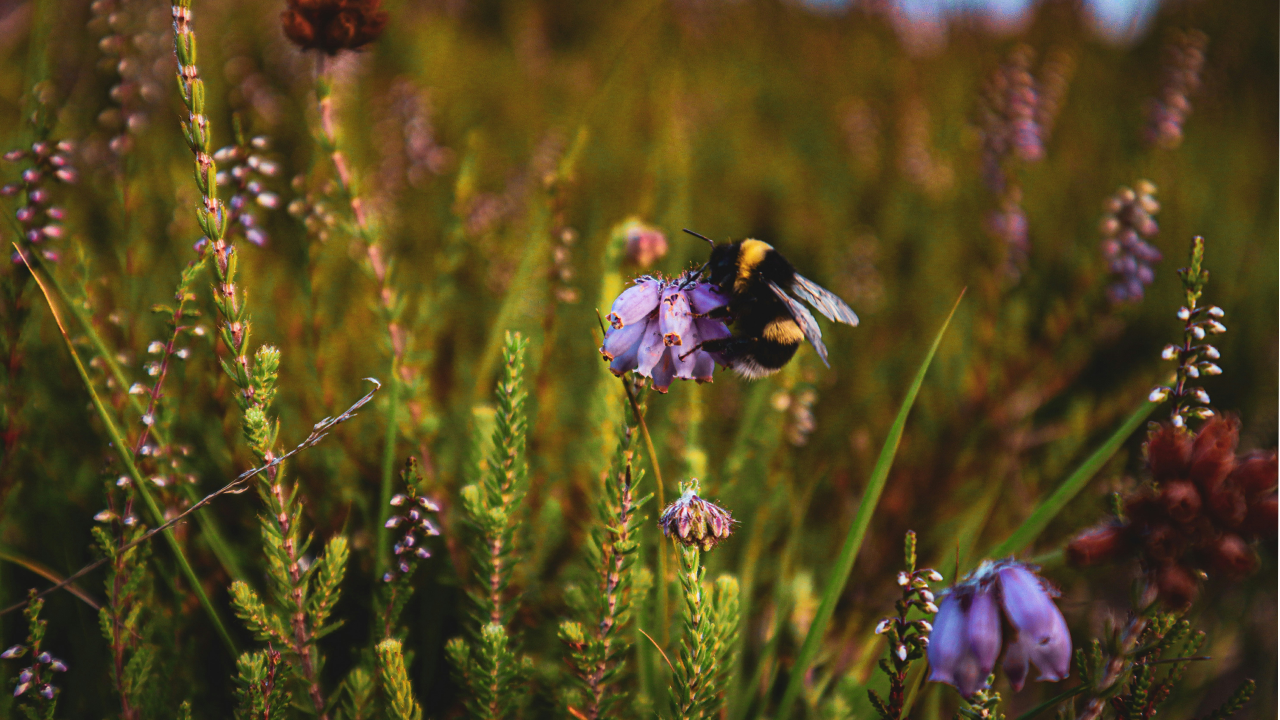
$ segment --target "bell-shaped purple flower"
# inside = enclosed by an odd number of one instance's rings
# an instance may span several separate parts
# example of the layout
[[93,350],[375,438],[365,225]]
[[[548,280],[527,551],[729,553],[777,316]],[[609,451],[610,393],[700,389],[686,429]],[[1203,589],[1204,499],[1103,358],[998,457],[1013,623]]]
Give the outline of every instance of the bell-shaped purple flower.
[[1009,559],[996,562],[985,561],[976,571],[949,590],[942,599],[934,621],[928,652],[931,669],[930,680],[952,684],[967,698],[982,688],[1003,650],[1003,667],[1015,692],[1023,688],[1030,665],[1034,665],[1040,673],[1036,680],[1057,682],[1069,675],[1072,646],[1070,635],[1063,616],[1053,600],[1057,593],[1034,572],[1035,568]]
[[1015,634],[1009,639],[1003,666],[1015,691],[1022,689],[1028,670],[1028,663],[1035,666],[1040,674],[1036,680],[1056,682],[1065,679],[1069,674],[1072,651],[1071,639],[1064,618],[1051,598],[1058,593],[1044,585],[1042,580],[1023,565],[1012,564],[998,570],[1002,604],[1007,619]]
[[703,316],[727,304],[728,298],[716,286],[700,284],[682,276],[673,280],[643,276],[615,300],[608,316],[610,324],[600,351],[616,376],[631,370],[642,376],[651,378],[655,389],[665,392],[674,379],[692,379],[702,382],[711,381],[716,362],[723,364],[723,357],[700,348],[701,342],[726,338],[731,334],[724,322]]
[[990,587],[956,587],[943,598],[934,622],[927,651],[931,669],[930,681],[946,682],[955,686],[966,698],[982,688],[995,665],[1001,646],[1001,622],[996,600]]

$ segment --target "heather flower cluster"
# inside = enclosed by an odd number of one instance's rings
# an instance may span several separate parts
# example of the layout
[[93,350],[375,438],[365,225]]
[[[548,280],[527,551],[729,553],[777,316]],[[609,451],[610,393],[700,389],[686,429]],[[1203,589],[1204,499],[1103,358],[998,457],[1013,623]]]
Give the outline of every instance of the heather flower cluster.
[[43,607],[43,602],[32,589],[28,594],[28,606],[23,612],[28,621],[29,631],[26,644],[15,644],[0,653],[0,659],[15,660],[31,654],[33,662],[19,671],[13,693],[13,697],[22,697],[31,691],[46,703],[44,717],[53,717],[54,707],[48,703],[54,700],[60,690],[52,682],[54,673],[59,673],[67,671],[66,664],[42,648],[47,622],[39,618],[39,614]]
[[1038,568],[1007,559],[995,562],[986,561],[973,573],[947,591],[940,602],[927,650],[931,669],[929,680],[950,683],[965,697],[970,697],[984,687],[998,659],[1003,655],[1003,668],[1016,692],[1023,687],[1031,664],[1040,672],[1036,680],[1056,682],[1068,677],[1072,655],[1072,642],[1065,620],[1053,600],[1059,593],[1035,572]]
[[1113,304],[1140,301],[1144,296],[1145,288],[1155,280],[1153,266],[1162,260],[1162,254],[1149,242],[1158,234],[1159,228],[1153,217],[1161,209],[1154,197],[1157,188],[1145,179],[1135,184],[1135,189],[1123,187],[1107,201],[1107,213],[1101,223],[1103,253],[1113,280],[1106,293]]
[[[1035,53],[1024,44],[1014,49],[1007,61],[989,80],[986,87],[980,130],[983,142],[981,160],[982,175],[987,186],[999,199],[999,206],[987,217],[987,226],[992,235],[1004,242],[1006,251],[1005,275],[1017,279],[1027,262],[1029,253],[1028,224],[1023,210],[1021,189],[1010,177],[1007,160],[1015,158],[1024,163],[1037,162],[1044,157],[1044,133],[1039,120],[1041,114],[1039,88],[1030,68]],[[1065,88],[1055,88],[1061,94]]]
[[[44,245],[45,241],[62,238],[66,230],[61,223],[65,217],[64,209],[53,204],[48,183],[71,184],[78,180],[78,171],[71,165],[70,154],[75,150],[72,143],[66,140],[57,143],[38,141],[32,144],[30,150],[14,149],[3,156],[10,163],[24,162],[29,166],[21,172],[20,181],[0,186],[0,196],[13,197],[26,193],[23,201],[15,213],[15,217],[21,229],[24,251],[37,251],[46,261],[55,262],[60,258],[58,252]],[[21,259],[15,252],[12,257],[13,263],[21,263]]]
[[1208,39],[1206,35],[1198,30],[1175,34],[1166,47],[1166,62],[1163,81],[1159,96],[1150,103],[1146,137],[1148,142],[1159,147],[1175,148],[1182,143],[1184,123],[1191,110],[1190,98],[1200,86]]
[[[32,664],[22,669],[19,673],[13,695],[18,697],[33,689],[42,697],[48,700],[52,700],[59,689],[51,683],[52,676],[48,673],[67,671],[67,666],[61,660],[52,656],[46,651],[35,656]],[[16,659],[25,655],[28,648],[22,645],[15,645],[0,653],[0,659]]]
[[914,609],[929,615],[939,612],[929,582],[942,582],[943,576],[931,568],[916,568],[917,555],[916,551],[917,539],[915,531],[908,531],[904,544],[904,556],[906,569],[898,573],[896,580],[902,594],[895,604],[896,614],[882,619],[875,628],[876,635],[884,635],[889,647],[889,657],[881,662],[881,668],[889,676],[890,688],[887,701],[873,690],[868,690],[868,696],[882,720],[899,720],[904,709],[907,675],[912,662],[925,656],[933,626],[927,619],[908,620],[908,615]]
[[1035,53],[1026,45],[1015,48],[1006,62],[988,81],[982,126],[982,158],[984,177],[990,189],[998,194],[1005,192],[1007,180],[1002,163],[1008,156],[1015,156],[1024,162],[1036,162],[1044,157],[1043,139],[1037,116],[1040,95],[1030,67]]
[[728,511],[698,496],[698,482],[695,477],[686,485],[680,498],[668,505],[661,514],[659,522],[665,536],[674,538],[678,542],[688,547],[699,547],[704,551],[708,551],[730,536],[735,521]]
[[[104,148],[117,158],[126,155],[133,149],[134,139],[150,125],[150,110],[163,105],[173,71],[173,60],[169,45],[170,11],[163,5],[137,0],[94,0],[89,7],[91,18],[88,24],[89,31],[100,36],[98,47],[102,54],[101,68],[113,71],[118,77],[107,92],[114,105],[97,114],[97,124],[112,133]],[[85,154],[95,159],[103,156],[101,141],[86,143]]]
[[1203,420],[1214,416],[1208,393],[1193,382],[1203,376],[1219,376],[1222,370],[1215,362],[1221,358],[1217,348],[1207,342],[1209,336],[1225,334],[1227,328],[1221,321],[1226,314],[1220,307],[1212,305],[1200,306],[1199,301],[1209,277],[1209,271],[1203,267],[1204,238],[1197,237],[1193,241],[1190,264],[1178,271],[1184,287],[1184,303],[1177,312],[1177,317],[1183,324],[1183,339],[1181,344],[1167,344],[1161,353],[1162,359],[1177,362],[1176,376],[1173,384],[1158,386],[1151,391],[1148,399],[1152,402],[1172,401],[1171,423],[1176,427],[1184,427],[1188,419]]
[[277,193],[267,190],[263,182],[279,174],[279,164],[260,154],[269,148],[269,140],[264,136],[257,136],[248,141],[248,146],[239,143],[221,148],[214,153],[214,160],[228,169],[218,171],[216,177],[219,186],[230,186],[231,194],[227,202],[227,223],[228,233],[239,229],[248,241],[260,247],[265,245],[268,239],[266,232],[260,226],[252,210],[254,205],[270,210],[280,207],[280,198]]
[[1195,434],[1169,423],[1162,424],[1151,435],[1145,447],[1151,484],[1124,499],[1122,515],[1080,534],[1067,547],[1067,558],[1080,567],[1136,555],[1153,578],[1161,598],[1171,607],[1182,608],[1198,595],[1200,578],[1235,580],[1253,572],[1259,564],[1254,547],[1260,539],[1273,538],[1277,531],[1277,458],[1275,450],[1236,456],[1240,425],[1234,417],[1214,416]]
[[643,275],[616,299],[607,318],[610,324],[600,351],[613,373],[619,377],[628,370],[652,379],[654,389],[665,393],[674,379],[692,379],[702,382],[711,381],[716,362],[725,365],[725,359],[719,354],[699,349],[702,342],[727,338],[732,334],[722,320],[704,317],[709,313],[728,304],[728,297],[715,286],[694,281],[686,274],[674,279]]
[[393,569],[383,575],[384,582],[392,582],[400,575],[409,574],[413,562],[429,558],[431,554],[424,544],[426,538],[441,535],[438,526],[428,517],[426,513],[438,513],[440,509],[436,503],[427,497],[418,495],[416,489],[411,487],[407,493],[394,495],[390,501],[391,506],[404,509],[403,514],[391,516],[385,523],[385,528],[398,530],[401,534],[392,548],[395,558]]
[[667,238],[661,230],[633,219],[627,223],[623,230],[625,237],[625,254],[628,261],[642,269],[648,268],[667,254],[668,248]]
[[303,50],[318,50],[329,55],[335,55],[341,51],[357,49],[374,41],[380,36],[388,20],[388,14],[381,9],[381,0],[288,0],[288,8],[280,15],[285,35]]

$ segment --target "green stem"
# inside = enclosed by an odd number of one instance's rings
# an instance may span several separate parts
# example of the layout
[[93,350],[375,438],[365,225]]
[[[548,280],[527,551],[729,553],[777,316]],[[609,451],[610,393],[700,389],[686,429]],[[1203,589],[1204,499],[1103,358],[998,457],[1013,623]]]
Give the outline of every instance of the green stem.
[[[658,458],[644,415],[641,411],[632,388],[623,377],[622,383],[642,433],[651,466],[655,476],[659,512],[665,509],[664,484],[659,465]],[[668,545],[660,538],[657,545],[658,565],[658,577],[655,584],[657,592],[657,614],[662,627],[661,641],[664,646],[669,642],[670,632],[670,623],[668,615],[667,580],[667,561],[666,552]]]
[[380,508],[378,515],[376,569],[379,578],[389,565],[387,556],[389,533],[386,523],[390,515],[390,506],[397,434],[397,415],[400,398],[400,384],[397,371],[397,359],[393,352],[389,379],[390,393],[387,415],[387,426],[383,452],[380,500]]
[[910,386],[887,436],[860,503],[852,525],[834,567],[832,576],[825,589],[819,606],[790,673],[785,692],[776,714],[777,718],[788,718],[801,690],[805,677],[829,624],[837,602],[845,587],[886,481],[902,436],[906,421],[937,349],[964,295],[962,291],[931,345]]

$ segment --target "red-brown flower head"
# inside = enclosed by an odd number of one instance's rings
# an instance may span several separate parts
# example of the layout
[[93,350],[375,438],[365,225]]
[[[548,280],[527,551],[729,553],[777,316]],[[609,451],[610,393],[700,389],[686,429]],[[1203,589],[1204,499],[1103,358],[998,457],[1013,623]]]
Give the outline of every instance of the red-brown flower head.
[[288,0],[286,9],[281,16],[282,24],[285,35],[303,50],[316,49],[333,56],[343,50],[354,50],[376,40],[384,29],[388,18],[387,13],[380,8],[381,0]]
[[1125,551],[1135,552],[1152,576],[1161,597],[1170,607],[1182,607],[1197,596],[1202,569],[1215,579],[1238,579],[1255,571],[1259,562],[1252,544],[1260,538],[1274,538],[1277,525],[1277,464],[1275,451],[1255,453],[1237,458],[1235,452],[1239,437],[1239,421],[1233,417],[1212,416],[1196,434],[1173,424],[1162,424],[1151,433],[1146,446],[1147,463],[1152,483],[1124,498],[1123,518],[1082,532],[1067,547],[1068,561],[1082,567],[1116,558]]

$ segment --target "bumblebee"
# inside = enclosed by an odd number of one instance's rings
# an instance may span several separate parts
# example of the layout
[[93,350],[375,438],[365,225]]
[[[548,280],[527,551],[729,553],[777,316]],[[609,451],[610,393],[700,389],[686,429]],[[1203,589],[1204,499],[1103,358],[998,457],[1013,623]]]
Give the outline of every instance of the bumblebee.
[[734,334],[728,338],[703,341],[699,347],[708,352],[719,354],[736,373],[748,379],[757,379],[778,371],[792,358],[802,342],[807,339],[814,347],[824,364],[829,365],[820,330],[812,314],[793,295],[802,299],[830,320],[856,326],[860,320],[845,302],[832,293],[797,273],[792,265],[768,243],[754,239],[718,244],[702,235],[686,231],[713,244],[710,259],[698,274],[707,273],[708,280],[729,297],[729,304],[712,312],[709,317],[731,317]]

